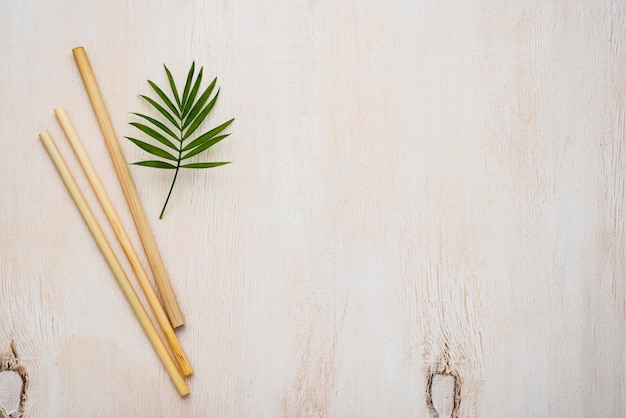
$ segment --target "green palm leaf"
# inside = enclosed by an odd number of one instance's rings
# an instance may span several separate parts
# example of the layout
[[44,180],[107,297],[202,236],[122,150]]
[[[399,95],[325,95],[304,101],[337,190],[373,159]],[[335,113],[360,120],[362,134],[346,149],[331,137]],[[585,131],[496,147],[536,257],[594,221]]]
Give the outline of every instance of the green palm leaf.
[[162,89],[158,87],[155,83],[149,80],[148,81],[148,82],[157,94],[166,105],[174,114],[177,118],[180,118],[180,114],[179,114],[178,110],[169,97],[164,93]]
[[164,108],[160,105],[154,100],[144,95],[140,95],[140,97],[147,101],[149,103],[160,113],[168,120],[173,124],[179,129],[181,129],[181,127],[174,116],[173,116]]
[[179,149],[170,141],[158,132],[151,128],[147,126],[140,123],[135,122],[131,122],[130,124],[163,144],[176,151]]
[[131,112],[133,114],[151,123],[158,128],[169,135],[173,139],[177,140],[179,139],[177,135],[168,127],[163,123],[153,118],[143,114]]
[[207,132],[191,142],[181,150],[186,151],[200,145],[206,141],[209,140],[228,127],[234,120],[233,118],[225,123]]
[[170,86],[171,89],[175,99],[176,104],[178,105],[178,109],[182,108],[181,107],[181,104],[176,86],[170,71],[169,70],[165,64],[164,65],[164,66]]
[[181,116],[185,117],[184,116],[184,109],[186,105],[190,91],[191,85],[193,78],[195,67],[195,62],[193,62],[188,74],[181,102],[180,111],[181,109]]
[[183,165],[182,164],[181,168],[190,168],[195,169],[206,168],[210,168],[229,164],[232,162],[205,162],[203,163],[195,163]]
[[184,119],[189,113],[196,97],[201,83],[203,72],[203,68],[201,68],[199,72],[193,87],[190,93],[184,106],[182,117]]
[[207,88],[192,108],[183,125],[182,126],[184,130],[189,125],[193,121],[204,105],[208,99],[216,83],[216,77],[212,82]]
[[219,95],[219,88],[218,91],[213,99],[209,103],[195,118],[191,124],[187,129],[182,139],[187,139],[200,125],[206,118],[212,109],[216,102]]
[[[232,123],[234,119],[229,120],[188,142],[188,140],[207,118],[214,107],[219,96],[219,88],[214,97],[209,99],[215,87],[217,78],[214,79],[197,99],[201,87],[203,68],[195,75],[195,63],[192,63],[186,77],[186,81],[181,96],[168,66],[164,66],[172,96],[169,96],[153,82],[148,80],[150,86],[162,104],[153,98],[141,95],[156,111],[155,116],[164,118],[165,121],[139,113],[131,113],[146,122],[130,122],[131,126],[136,129],[154,143],[147,142],[133,137],[125,137],[130,141],[151,155],[170,161],[148,160],[132,163],[135,165],[153,168],[176,170],[167,196],[159,217],[161,219],[170,198],[180,168],[199,169],[211,168],[227,164],[230,162],[199,162],[182,164],[182,162],[199,154],[228,137],[230,133],[222,134]],[[173,152],[164,150],[160,146],[164,146]],[[167,122],[172,123],[169,127]],[[175,129],[169,128],[174,125]]]
[[200,153],[214,145],[229,136],[230,134],[218,136],[204,142],[200,145],[183,156],[182,156],[181,160],[185,160],[194,156]]
[[134,165],[144,166],[156,168],[169,169],[174,169],[178,168],[176,166],[169,163],[164,162],[156,160],[149,160],[147,161],[143,161],[132,163]]
[[146,151],[153,155],[163,158],[175,161],[178,161],[178,158],[161,149],[157,147],[147,143],[131,137],[125,137],[129,140],[134,143],[141,148]]

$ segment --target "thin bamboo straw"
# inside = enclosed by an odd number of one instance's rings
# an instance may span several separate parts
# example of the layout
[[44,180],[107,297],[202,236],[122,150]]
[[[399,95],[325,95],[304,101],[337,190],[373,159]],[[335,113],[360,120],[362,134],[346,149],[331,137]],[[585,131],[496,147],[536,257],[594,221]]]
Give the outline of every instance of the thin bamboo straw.
[[114,130],[101,93],[86,54],[83,47],[78,47],[73,49],[74,56],[101,130],[109,153],[132,215],[163,301],[164,306],[173,327],[176,328],[184,324],[184,319],[152,233],[118,140]]
[[184,376],[192,375],[193,371],[178,339],[160,303],[157,295],[152,286],[144,268],[101,182],[65,109],[61,107],[56,107],[54,112],[80,163],[118,239],[145,294],[147,299],[180,367]]
[[65,161],[61,155],[53,139],[48,131],[43,131],[39,135],[44,145],[92,234],[111,269],[115,277],[157,354],[167,371],[173,383],[181,396],[189,395],[189,390],[167,349],[133,289],[121,266],[82,193],[79,188]]

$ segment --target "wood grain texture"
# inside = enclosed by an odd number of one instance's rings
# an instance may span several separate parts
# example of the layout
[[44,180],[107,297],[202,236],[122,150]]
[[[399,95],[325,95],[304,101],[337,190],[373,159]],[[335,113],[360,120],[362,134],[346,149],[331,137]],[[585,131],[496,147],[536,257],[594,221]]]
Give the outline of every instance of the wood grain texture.
[[[427,393],[432,373],[454,374],[459,386],[457,416],[626,416],[625,361],[626,326],[625,149],[626,3],[619,1],[435,1],[149,2],[136,0],[83,3],[19,1],[0,1],[0,123],[3,154],[0,177],[0,351],[9,353],[12,340],[30,379],[25,416],[410,417],[431,415]],[[189,397],[180,399],[155,357],[36,135],[44,129],[61,138],[52,110],[61,104],[68,110],[136,248],[141,248],[70,50],[81,44],[88,50],[114,126],[120,137],[129,133],[130,112],[147,110],[136,94],[150,91],[146,79],[164,84],[163,62],[182,80],[193,59],[222,89],[210,124],[235,116],[232,135],[209,152],[211,159],[235,163],[206,171],[182,171],[163,220],[157,220],[172,174],[136,166],[130,169],[187,323],[176,332],[194,368]],[[114,237],[92,194],[85,193],[108,238]],[[143,152],[125,141],[121,145],[129,161],[141,160]],[[58,144],[74,173],[81,172],[67,144]],[[89,190],[87,180],[77,175],[82,190]]]

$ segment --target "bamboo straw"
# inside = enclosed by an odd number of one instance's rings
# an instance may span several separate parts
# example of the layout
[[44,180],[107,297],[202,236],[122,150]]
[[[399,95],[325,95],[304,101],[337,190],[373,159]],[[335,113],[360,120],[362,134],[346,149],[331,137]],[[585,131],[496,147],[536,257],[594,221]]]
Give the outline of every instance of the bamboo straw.
[[181,396],[189,395],[189,390],[183,378],[154,326],[131,285],[104,234],[78,186],[65,161],[58,150],[54,141],[48,131],[43,131],[39,135],[44,145],[92,234],[111,269],[114,275],[157,354],[167,371],[173,383]]
[[158,249],[124,157],[95,77],[83,47],[76,47],[72,51],[101,130],[109,153],[132,215],[163,301],[164,306],[173,327],[176,328],[184,324],[184,318],[177,301],[176,297],[164,266]]
[[56,107],[54,112],[85,173],[126,256],[145,294],[147,299],[180,367],[182,374],[189,377],[193,372],[179,341],[156,294],[133,246],[101,182],[65,109],[61,107]]

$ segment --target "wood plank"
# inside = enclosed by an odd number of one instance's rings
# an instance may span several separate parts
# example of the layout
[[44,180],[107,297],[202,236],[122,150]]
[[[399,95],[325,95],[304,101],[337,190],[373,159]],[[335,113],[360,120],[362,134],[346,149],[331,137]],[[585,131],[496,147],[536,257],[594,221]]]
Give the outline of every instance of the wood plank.
[[[453,4],[427,1],[192,2],[119,0],[82,4],[54,0],[1,3],[0,145],[5,152],[0,171],[0,353],[11,353],[11,342],[29,379],[25,416],[335,416],[340,417],[429,416],[450,391],[431,393],[436,374],[455,376],[455,416],[625,416],[624,374],[626,249],[624,235],[626,164],[624,101],[626,4],[620,1],[470,1]],[[173,389],[40,144],[36,133],[49,128],[75,174],[81,171],[51,111],[60,104],[67,109],[136,249],[141,246],[70,50],[80,44],[86,47],[118,136],[130,134],[131,111],[149,111],[136,95],[150,91],[146,78],[164,85],[163,62],[182,80],[192,60],[204,68],[206,78],[217,76],[221,92],[209,125],[235,117],[231,136],[209,152],[209,159],[233,161],[231,166],[181,173],[163,220],[157,220],[172,173],[134,166],[130,169],[187,323],[177,335],[194,368],[189,397],[181,399]],[[92,194],[85,193],[108,238],[114,237]],[[129,142],[121,143],[129,162],[146,156]],[[128,275],[132,270],[112,243]],[[82,190],[89,191],[87,180],[77,175]],[[0,400],[8,391],[0,384]]]

